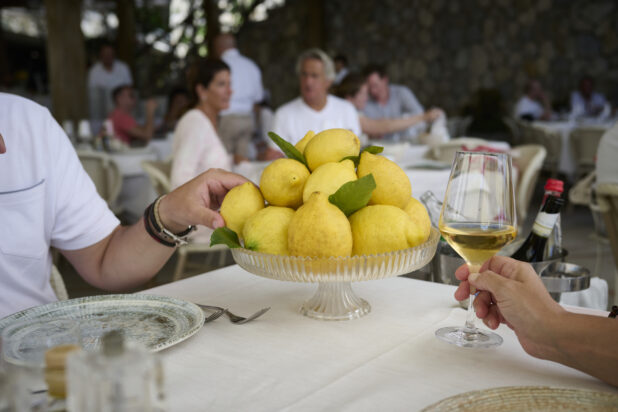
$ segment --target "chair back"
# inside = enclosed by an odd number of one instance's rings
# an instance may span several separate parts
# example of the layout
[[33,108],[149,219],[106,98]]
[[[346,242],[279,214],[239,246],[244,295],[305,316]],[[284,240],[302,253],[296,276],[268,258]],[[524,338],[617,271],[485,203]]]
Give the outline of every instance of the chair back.
[[116,163],[108,154],[99,152],[78,150],[77,153],[81,163],[87,173],[95,185],[98,193],[107,203],[110,208],[117,212],[118,207],[116,202],[121,190],[122,182],[122,176]]
[[472,121],[472,116],[461,117],[455,116],[453,117],[448,117],[447,119],[446,126],[450,136],[455,137],[465,136],[470,125]]
[[171,172],[171,159],[164,161],[142,161],[141,165],[143,169],[148,175],[152,185],[158,195],[161,196],[170,192],[171,188],[171,182],[170,178]]
[[550,172],[553,176],[557,176],[562,147],[562,137],[560,132],[546,129],[547,128],[537,127],[525,122],[519,122],[523,144],[534,144],[543,146],[546,150],[546,155],[543,169]]
[[524,223],[537,182],[547,153],[544,147],[540,145],[521,145],[513,148],[511,152],[513,159],[513,163],[518,169],[518,174],[517,185],[515,189],[515,198],[518,221],[520,225]]
[[522,140],[520,125],[521,121],[509,116],[504,116],[502,120],[509,130],[511,135],[511,144],[515,145],[516,144],[521,144]]
[[427,151],[424,157],[429,159],[436,160],[448,163],[452,162],[457,150],[461,150],[464,146],[473,147],[487,144],[486,140],[478,138],[463,137],[454,139],[436,146]]
[[576,160],[577,170],[577,178],[594,170],[595,166],[595,160],[599,143],[606,130],[602,128],[586,127],[584,128],[577,128],[571,132],[570,137],[571,152],[572,152]]
[[603,216],[607,233],[610,243],[614,260],[616,266],[618,266],[618,183],[604,183],[596,185],[596,191],[599,209]]
[[50,278],[50,284],[58,300],[68,300],[68,294],[65,285],[64,281],[59,271],[55,265],[52,265],[51,273]]

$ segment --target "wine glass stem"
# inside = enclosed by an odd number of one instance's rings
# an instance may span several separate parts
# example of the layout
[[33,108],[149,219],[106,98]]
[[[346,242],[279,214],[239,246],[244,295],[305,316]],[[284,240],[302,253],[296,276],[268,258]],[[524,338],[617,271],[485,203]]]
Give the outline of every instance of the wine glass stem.
[[[474,309],[473,304],[475,298],[476,290],[471,285],[470,290],[470,294],[469,298],[467,315],[465,324],[465,328],[467,332],[472,333],[476,332],[475,324],[476,316]],[[470,274],[475,273],[479,273],[481,265],[473,264],[468,264]]]

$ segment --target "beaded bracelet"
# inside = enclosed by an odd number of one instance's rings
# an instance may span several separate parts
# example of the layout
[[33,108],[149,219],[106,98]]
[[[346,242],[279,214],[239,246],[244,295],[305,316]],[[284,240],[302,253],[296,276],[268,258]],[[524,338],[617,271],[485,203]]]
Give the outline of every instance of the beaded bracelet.
[[151,204],[147,207],[144,213],[144,223],[147,233],[154,239],[165,246],[174,247],[188,243],[185,238],[191,231],[195,230],[195,226],[191,225],[185,230],[180,233],[176,234],[163,226],[158,212],[159,208],[159,204],[164,195],[158,198]]

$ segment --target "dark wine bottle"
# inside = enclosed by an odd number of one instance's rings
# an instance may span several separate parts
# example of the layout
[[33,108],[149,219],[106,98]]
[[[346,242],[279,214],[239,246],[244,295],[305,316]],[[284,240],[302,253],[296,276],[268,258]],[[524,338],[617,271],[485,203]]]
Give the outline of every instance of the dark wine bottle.
[[549,237],[559,215],[560,209],[565,201],[560,198],[549,194],[542,208],[539,212],[536,218],[531,232],[524,242],[520,247],[511,257],[518,260],[528,262],[536,262],[544,260],[545,248]]

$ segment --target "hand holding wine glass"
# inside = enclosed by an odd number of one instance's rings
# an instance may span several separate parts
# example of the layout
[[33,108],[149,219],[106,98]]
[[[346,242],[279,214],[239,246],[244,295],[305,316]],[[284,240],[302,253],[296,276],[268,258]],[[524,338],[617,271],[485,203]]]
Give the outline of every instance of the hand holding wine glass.
[[[511,160],[509,155],[500,153],[486,153],[458,151],[455,156],[439,222],[440,231],[445,239],[467,263],[471,273],[478,272],[482,264],[493,256],[504,246],[515,238],[517,231],[516,217],[511,172]],[[465,347],[487,347],[496,346],[502,343],[502,338],[494,333],[477,329],[474,324],[475,314],[472,308],[473,300],[471,295],[465,327],[444,327],[435,332],[437,337],[450,343]],[[470,294],[476,293],[471,287]]]

